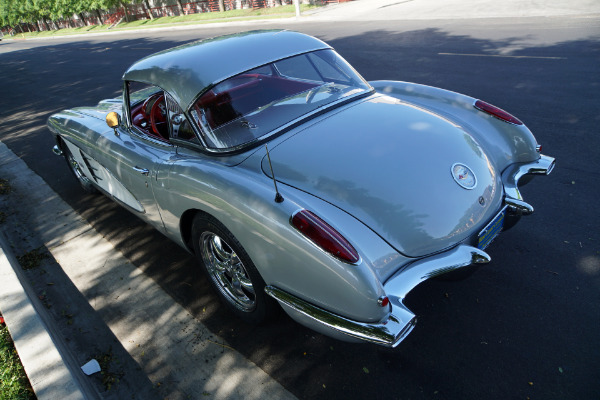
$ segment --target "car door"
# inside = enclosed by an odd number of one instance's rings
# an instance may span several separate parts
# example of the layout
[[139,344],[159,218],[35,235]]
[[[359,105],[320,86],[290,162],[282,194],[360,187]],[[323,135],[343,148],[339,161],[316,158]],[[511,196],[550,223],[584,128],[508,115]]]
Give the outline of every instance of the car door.
[[[104,159],[98,161],[108,169],[110,175],[126,189],[128,196],[114,196],[115,188],[108,190],[115,198],[132,210],[141,218],[163,232],[164,226],[159,208],[154,195],[154,186],[159,184],[157,179],[167,172],[167,161],[175,152],[173,144],[169,143],[166,120],[167,116],[163,91],[156,86],[134,82],[126,82],[124,89],[124,106],[123,121],[115,128],[113,133],[104,137],[105,142],[101,154]],[[155,119],[160,118],[160,122]]]
[[139,134],[132,129],[117,127],[118,138],[121,142],[120,153],[115,159],[113,173],[116,177],[128,190],[141,208],[132,207],[140,217],[160,230],[165,230],[153,190],[153,186],[157,184],[158,178],[161,174],[166,173],[165,166],[168,159],[174,152],[174,148],[172,144]]

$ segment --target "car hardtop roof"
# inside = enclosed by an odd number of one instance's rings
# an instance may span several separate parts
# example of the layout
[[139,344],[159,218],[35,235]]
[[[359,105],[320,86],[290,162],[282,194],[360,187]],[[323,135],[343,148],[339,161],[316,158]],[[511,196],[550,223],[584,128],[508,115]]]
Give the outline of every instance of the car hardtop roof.
[[123,75],[124,80],[148,83],[158,86],[170,93],[179,104],[182,109],[186,110],[200,93],[223,80],[243,72],[277,60],[312,51],[332,48],[320,40],[306,34],[284,30],[261,30],[234,34],[197,41],[159,52],[137,61]]

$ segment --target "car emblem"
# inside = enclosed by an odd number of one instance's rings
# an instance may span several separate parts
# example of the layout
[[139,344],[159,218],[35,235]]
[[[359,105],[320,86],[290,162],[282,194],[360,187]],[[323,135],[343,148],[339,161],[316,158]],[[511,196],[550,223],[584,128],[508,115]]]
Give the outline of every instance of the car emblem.
[[455,181],[462,187],[469,190],[475,188],[477,183],[476,177],[474,173],[470,168],[463,164],[459,163],[452,164],[451,171],[452,175]]

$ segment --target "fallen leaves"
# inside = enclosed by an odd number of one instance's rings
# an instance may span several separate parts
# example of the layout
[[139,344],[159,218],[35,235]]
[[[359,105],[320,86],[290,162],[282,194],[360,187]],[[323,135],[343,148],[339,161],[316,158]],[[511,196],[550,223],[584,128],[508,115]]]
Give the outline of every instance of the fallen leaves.
[[10,193],[11,191],[11,187],[8,180],[4,179],[0,179],[0,195],[5,195]]
[[30,251],[26,253],[21,256],[16,256],[19,263],[24,270],[27,270],[39,267],[44,259],[49,258],[49,254],[41,247]]

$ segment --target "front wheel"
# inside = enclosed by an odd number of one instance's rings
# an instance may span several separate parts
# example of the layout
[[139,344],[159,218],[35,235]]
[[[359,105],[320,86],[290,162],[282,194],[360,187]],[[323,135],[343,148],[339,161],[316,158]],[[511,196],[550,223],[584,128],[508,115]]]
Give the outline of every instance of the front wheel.
[[80,184],[84,191],[91,194],[97,193],[98,191],[90,179],[86,177],[78,163],[69,149],[67,145],[62,145],[65,159],[70,170],[74,176]]
[[248,323],[257,324],[270,318],[276,313],[277,305],[264,291],[265,283],[248,255],[236,238],[219,222],[213,218],[199,214],[194,218],[192,238],[196,255],[203,266],[211,284],[221,299],[233,313]]

